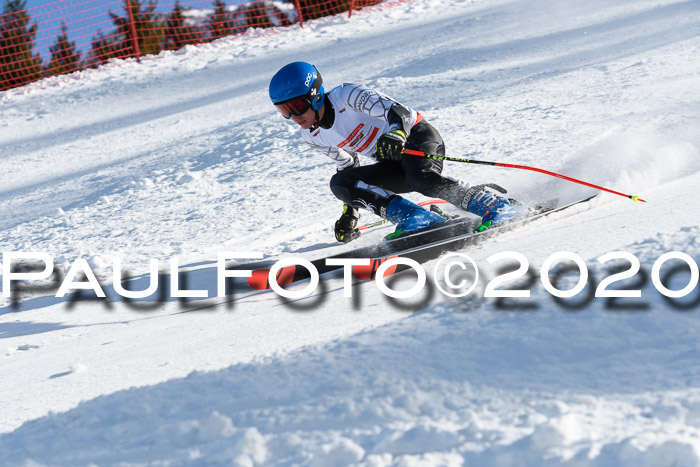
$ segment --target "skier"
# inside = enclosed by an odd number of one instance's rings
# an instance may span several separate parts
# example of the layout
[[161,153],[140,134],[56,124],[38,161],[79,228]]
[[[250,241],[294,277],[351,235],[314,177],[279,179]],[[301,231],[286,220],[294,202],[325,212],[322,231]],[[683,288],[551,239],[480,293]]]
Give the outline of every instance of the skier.
[[[335,225],[335,238],[341,242],[348,242],[358,237],[359,208],[364,208],[396,224],[397,228],[392,237],[404,235],[442,223],[446,220],[436,213],[426,210],[396,193],[418,192],[426,196],[443,199],[464,210],[481,217],[484,229],[528,214],[529,210],[503,197],[492,188],[501,189],[496,185],[479,185],[471,187],[467,184],[441,175],[443,161],[404,154],[404,148],[432,154],[445,155],[445,147],[439,132],[424,119],[420,113],[375,90],[358,83],[343,84],[325,94],[321,75],[314,65],[303,62],[293,62],[283,67],[272,77],[268,93],[273,103],[286,119],[290,119],[301,127],[302,138],[311,146],[320,150],[337,163],[337,173],[330,179],[330,187],[335,196],[344,203],[343,213]],[[375,164],[360,166],[358,154],[375,159]]]

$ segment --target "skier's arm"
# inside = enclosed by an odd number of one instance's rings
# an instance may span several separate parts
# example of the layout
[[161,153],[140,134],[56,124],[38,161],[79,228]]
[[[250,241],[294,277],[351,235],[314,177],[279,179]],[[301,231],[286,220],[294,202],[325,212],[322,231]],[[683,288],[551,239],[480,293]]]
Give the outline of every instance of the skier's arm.
[[402,130],[407,136],[410,134],[411,124],[411,112],[404,106],[398,103],[394,103],[387,113],[387,120],[390,125],[390,131],[397,130]]
[[308,139],[304,138],[309,145],[315,149],[319,150],[333,160],[334,160],[337,166],[337,170],[343,170],[348,168],[355,167],[359,165],[358,157],[355,153],[351,153],[342,149],[319,145]]
[[353,110],[364,113],[373,117],[385,119],[389,124],[391,130],[402,130],[406,135],[410,135],[411,124],[413,117],[412,113],[415,112],[391,98],[363,85],[357,84],[344,84],[343,94],[347,103]]
[[[359,166],[359,159],[356,153],[343,150],[344,149],[329,148],[328,156],[333,158],[337,165],[337,169],[338,171]],[[334,149],[336,154],[332,154]]]

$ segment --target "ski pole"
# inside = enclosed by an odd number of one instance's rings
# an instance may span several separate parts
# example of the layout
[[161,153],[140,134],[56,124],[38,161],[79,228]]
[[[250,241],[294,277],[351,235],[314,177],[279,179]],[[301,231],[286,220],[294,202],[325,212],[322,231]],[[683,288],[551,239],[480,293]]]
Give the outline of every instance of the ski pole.
[[[378,227],[390,221],[384,219],[375,223],[359,226],[357,230],[365,230],[371,228]],[[448,202],[444,200],[428,200],[418,203],[419,206],[423,206],[437,204],[442,204]]]
[[560,174],[535,167],[496,162],[456,158],[433,154],[430,154],[419,151],[408,149],[404,149],[403,153],[410,155],[433,159],[467,163],[485,165],[534,171],[579,184],[628,198],[636,202],[647,202],[636,195],[629,195],[596,185],[580,180]]

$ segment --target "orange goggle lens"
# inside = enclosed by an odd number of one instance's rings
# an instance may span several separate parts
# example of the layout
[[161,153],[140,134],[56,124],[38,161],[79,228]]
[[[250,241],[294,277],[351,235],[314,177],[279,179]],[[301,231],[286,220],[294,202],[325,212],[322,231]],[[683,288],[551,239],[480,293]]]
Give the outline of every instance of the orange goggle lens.
[[277,109],[281,112],[285,119],[289,119],[292,115],[297,116],[301,116],[310,108],[310,104],[305,97],[298,97],[288,101],[280,104],[276,104]]

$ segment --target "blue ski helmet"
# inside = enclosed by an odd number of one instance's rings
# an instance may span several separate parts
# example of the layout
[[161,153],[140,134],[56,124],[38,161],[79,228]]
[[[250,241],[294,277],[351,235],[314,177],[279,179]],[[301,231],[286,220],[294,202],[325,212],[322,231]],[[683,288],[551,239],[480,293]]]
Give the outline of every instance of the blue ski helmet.
[[294,98],[302,96],[306,97],[314,111],[318,111],[321,107],[323,103],[324,88],[322,78],[315,66],[305,62],[293,62],[283,67],[272,77],[269,87],[269,94],[273,104],[279,104]]

